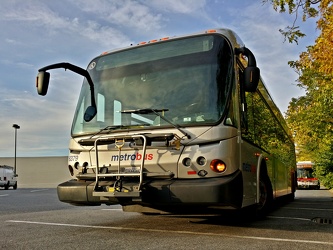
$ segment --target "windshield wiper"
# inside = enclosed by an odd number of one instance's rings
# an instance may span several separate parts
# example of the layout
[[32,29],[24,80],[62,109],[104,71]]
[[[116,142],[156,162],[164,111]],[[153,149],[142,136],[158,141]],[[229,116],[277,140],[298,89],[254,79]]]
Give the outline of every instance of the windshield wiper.
[[126,127],[123,125],[110,125],[112,126],[107,126],[104,128],[100,129],[97,133],[93,134],[90,138],[92,138],[97,135],[105,131],[108,131],[116,129]]
[[191,139],[191,136],[187,133],[181,129],[180,125],[174,123],[170,121],[159,113],[160,112],[170,111],[168,110],[170,109],[151,109],[147,108],[145,109],[127,110],[120,111],[120,113],[125,113],[130,114],[128,113],[135,114],[150,114],[152,113],[159,117],[171,125],[179,131],[185,136],[189,139]]
[[123,110],[119,112],[121,113],[125,113],[142,114],[149,114],[154,113],[158,116],[159,116],[161,115],[156,112],[160,112],[169,111],[169,109],[137,109],[133,110]]

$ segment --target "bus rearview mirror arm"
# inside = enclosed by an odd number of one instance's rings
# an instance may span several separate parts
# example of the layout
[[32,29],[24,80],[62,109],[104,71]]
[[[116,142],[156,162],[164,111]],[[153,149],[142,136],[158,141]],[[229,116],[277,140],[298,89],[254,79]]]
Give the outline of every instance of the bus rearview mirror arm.
[[38,94],[43,96],[47,94],[48,87],[50,78],[50,73],[46,71],[48,70],[62,68],[70,70],[80,75],[84,76],[87,80],[89,85],[90,85],[91,99],[91,106],[88,107],[85,112],[84,116],[84,120],[87,122],[91,121],[95,116],[97,113],[97,109],[95,100],[94,85],[92,80],[88,71],[75,65],[68,63],[62,62],[64,63],[59,63],[50,65],[42,68],[37,71],[39,71],[36,80],[36,85]]
[[242,54],[246,56],[248,59],[248,64],[243,73],[243,89],[247,92],[255,92],[258,86],[260,77],[260,70],[256,65],[256,61],[255,57],[251,51],[247,48],[245,47],[241,47],[243,48],[236,48],[235,51],[236,55]]

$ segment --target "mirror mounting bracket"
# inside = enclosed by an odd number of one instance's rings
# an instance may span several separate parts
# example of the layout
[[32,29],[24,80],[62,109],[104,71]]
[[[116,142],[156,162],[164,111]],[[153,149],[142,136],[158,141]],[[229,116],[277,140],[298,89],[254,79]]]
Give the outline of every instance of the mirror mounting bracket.
[[[45,67],[38,69],[39,73],[37,77],[37,86],[39,94],[44,95],[46,94],[48,86],[50,76],[48,72],[45,72],[48,70],[62,68],[70,70],[80,75],[84,76],[87,80],[90,87],[91,97],[91,106],[87,108],[87,109],[84,116],[84,121],[88,122],[93,119],[97,112],[96,102],[95,100],[94,85],[92,80],[88,71],[75,65],[69,63],[63,62],[64,63],[60,63],[49,65]],[[38,86],[40,81],[42,82],[42,86]],[[40,76],[42,79],[38,79]]]

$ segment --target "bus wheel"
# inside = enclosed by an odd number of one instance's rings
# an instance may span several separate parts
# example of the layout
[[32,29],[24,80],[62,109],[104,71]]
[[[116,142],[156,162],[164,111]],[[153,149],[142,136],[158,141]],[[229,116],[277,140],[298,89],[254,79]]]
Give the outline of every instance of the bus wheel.
[[262,217],[266,215],[270,209],[272,205],[273,198],[273,194],[271,182],[267,176],[261,176],[259,182],[259,192],[260,192],[259,196],[259,200],[257,206],[256,213],[258,217]]
[[18,189],[17,188],[17,181],[13,187],[14,190]]
[[4,187],[5,187],[5,190],[8,190],[10,185],[8,181],[7,185],[6,183]]

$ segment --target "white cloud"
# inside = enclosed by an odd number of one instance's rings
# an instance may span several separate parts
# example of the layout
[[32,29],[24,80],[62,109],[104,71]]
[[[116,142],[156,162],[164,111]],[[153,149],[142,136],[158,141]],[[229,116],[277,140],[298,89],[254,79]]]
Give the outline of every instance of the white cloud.
[[75,2],[83,11],[94,14],[105,21],[116,25],[120,27],[127,28],[138,29],[142,31],[146,31],[157,30],[161,28],[161,14],[155,13],[148,7],[142,4],[138,1],[131,0],[115,1],[100,0],[94,1],[86,1],[83,0]]
[[202,11],[205,7],[208,1],[204,0],[194,0],[196,1],[190,0],[165,0],[161,1],[157,0],[152,0],[150,1],[143,1],[147,4],[150,4],[156,8],[162,11],[165,11],[175,13],[190,14],[190,15],[199,11]]
[[97,43],[99,43],[107,47],[117,47],[124,46],[124,44],[129,44],[131,43],[128,37],[122,32],[118,30],[111,27],[105,26],[101,26],[97,23],[93,21],[88,21],[86,25],[84,25],[79,29],[82,30],[82,34],[86,39],[90,39]]
[[5,43],[17,45],[19,44],[23,44],[22,43],[21,41],[17,41],[13,39],[6,38],[5,40],[7,42]]
[[36,25],[47,25],[51,27],[66,27],[66,20],[58,16],[48,8],[45,4],[31,1],[13,1],[11,4],[7,5],[0,11],[1,15],[0,19],[10,21],[28,22],[32,22]]
[[[25,2],[21,2],[13,8],[6,10],[6,7],[2,12],[0,9],[0,19],[8,21],[23,22],[30,27],[34,27],[35,32],[40,32],[37,38],[39,39],[49,35],[56,36],[62,36],[64,35],[77,38],[79,37],[90,40],[100,45],[114,47],[125,43],[129,44],[130,42],[127,36],[121,31],[109,26],[104,26],[93,20],[83,20],[76,17],[71,18],[60,15],[49,8],[43,3],[38,3],[26,1]],[[14,39],[6,38],[7,42],[16,42]],[[137,20],[132,21],[136,22]]]
[[[82,77],[72,74],[68,74],[63,72],[53,71],[51,75],[51,80],[48,93],[45,97],[38,96],[36,92],[16,90],[0,90],[0,105],[2,108],[0,109],[1,125],[0,156],[10,156],[13,150],[14,134],[12,124],[19,124],[21,127],[19,131],[18,152],[18,156],[24,156],[39,155],[43,155],[46,148],[48,148],[48,155],[51,155],[51,148],[56,149],[53,154],[58,154],[62,148],[63,155],[67,150],[71,123],[76,104],[77,98],[82,80]],[[31,85],[34,91],[36,90],[33,84],[33,79],[31,79]]]

